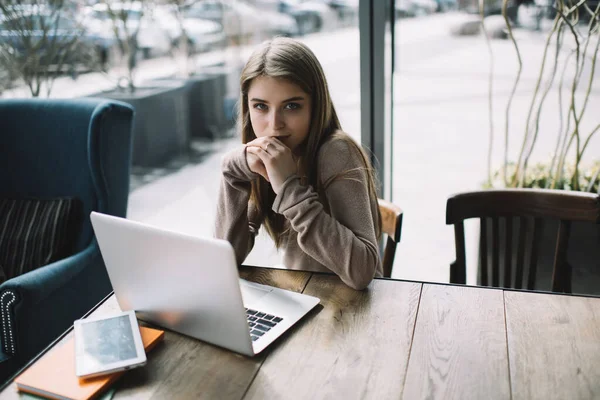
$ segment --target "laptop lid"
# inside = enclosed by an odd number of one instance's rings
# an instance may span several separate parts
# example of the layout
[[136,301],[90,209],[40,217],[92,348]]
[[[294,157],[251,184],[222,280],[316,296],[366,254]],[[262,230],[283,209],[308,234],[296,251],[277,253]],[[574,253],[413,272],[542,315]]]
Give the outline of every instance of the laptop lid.
[[134,310],[140,319],[246,355],[254,355],[240,289],[237,267],[234,251],[229,242],[219,239],[194,237],[179,233],[167,231],[138,222],[104,214],[91,212],[91,221],[117,301],[123,311]]

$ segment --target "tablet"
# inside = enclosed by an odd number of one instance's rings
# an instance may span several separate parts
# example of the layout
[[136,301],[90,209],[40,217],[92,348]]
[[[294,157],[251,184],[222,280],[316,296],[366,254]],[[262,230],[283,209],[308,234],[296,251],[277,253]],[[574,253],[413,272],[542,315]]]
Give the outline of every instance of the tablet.
[[76,377],[92,377],[133,368],[146,364],[146,356],[136,316],[134,310],[102,317],[77,320],[74,323]]

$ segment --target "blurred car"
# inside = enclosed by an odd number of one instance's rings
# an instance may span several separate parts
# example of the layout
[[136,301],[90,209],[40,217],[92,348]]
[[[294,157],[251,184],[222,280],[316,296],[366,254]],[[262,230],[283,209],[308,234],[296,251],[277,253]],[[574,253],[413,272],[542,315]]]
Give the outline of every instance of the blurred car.
[[338,17],[343,24],[347,23],[351,23],[357,20],[359,4],[359,0],[321,0],[324,2],[337,12]]
[[0,46],[3,52],[3,57],[6,62],[11,62],[8,58],[15,57],[35,57],[31,63],[27,62],[25,58],[21,60],[26,65],[33,65],[44,68],[51,67],[76,69],[80,67],[93,68],[97,67],[106,68],[110,49],[114,44],[114,40],[109,37],[88,32],[78,19],[74,16],[64,14],[42,7],[22,8],[13,13],[0,17]]
[[272,10],[260,10],[253,6],[236,0],[204,0],[192,4],[184,9],[183,13],[186,18],[197,18],[208,19],[222,24],[227,37],[232,38],[254,36],[261,38],[266,38],[278,35],[289,36],[294,36],[298,34],[298,27],[296,21],[289,16]]
[[[114,38],[116,30],[120,40],[125,40],[137,30],[137,43],[138,51],[146,58],[168,54],[171,50],[172,42],[168,32],[159,25],[153,17],[151,9],[147,8],[139,1],[129,3],[111,2],[110,9],[106,3],[98,3],[85,8],[84,12],[86,17],[84,21],[87,31],[97,35],[107,36],[111,34]],[[123,23],[123,18],[119,18],[122,12],[125,17],[126,24]]]
[[[519,14],[527,14],[537,20],[535,24],[538,30],[542,19],[544,18],[553,20],[556,16],[557,10],[559,6],[557,0],[510,0],[507,9],[507,14],[510,21],[518,25],[522,23],[519,19]],[[579,20],[585,23],[589,22],[591,17],[590,13],[584,8],[585,4],[593,13],[598,6],[600,0],[585,0],[585,2],[578,2],[576,1],[571,3],[565,2],[563,6],[571,7],[578,4]],[[498,10],[497,14],[501,14],[502,4],[496,7]],[[525,12],[523,11],[529,9]]]
[[456,0],[436,0],[437,5],[438,3],[438,7],[437,11],[440,12],[445,12],[455,10],[459,9],[458,8],[458,1]]
[[[507,17],[511,23],[517,23],[518,17],[518,12],[520,5],[528,3],[533,3],[533,0],[508,0],[506,14],[507,12]],[[503,0],[490,0],[485,2],[484,16],[497,15],[502,15]],[[464,5],[461,10],[466,12],[470,14],[480,15],[479,3]]]
[[153,18],[168,34],[173,45],[177,46],[182,36],[182,25],[188,38],[189,51],[192,53],[199,52],[205,52],[224,47],[226,43],[226,36],[221,24],[210,20],[198,18],[190,18],[182,15],[181,24],[177,16],[177,9],[169,6],[159,6],[153,12]]
[[434,0],[395,0],[395,10],[396,18],[410,17],[414,17],[428,15],[436,12],[438,8],[438,3]]
[[279,11],[293,17],[297,22],[300,35],[317,32],[323,30],[331,30],[337,26],[337,13],[334,9],[324,2],[319,0],[279,0]]

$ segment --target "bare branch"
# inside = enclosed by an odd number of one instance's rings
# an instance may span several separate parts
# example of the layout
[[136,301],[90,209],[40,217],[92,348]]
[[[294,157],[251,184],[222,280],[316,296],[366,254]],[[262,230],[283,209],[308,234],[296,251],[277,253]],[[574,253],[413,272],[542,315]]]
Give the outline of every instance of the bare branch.
[[[508,0],[503,0],[502,7],[502,12],[508,32],[508,34],[512,42],[516,52],[518,61],[518,71],[510,94],[505,113],[505,152],[504,163],[505,179],[507,178],[506,173],[508,161],[509,128],[510,109],[520,80],[523,66],[521,55],[518,45],[514,37],[510,23],[507,16],[507,12]],[[517,175],[516,171],[512,181],[515,182],[515,178]]]
[[[556,176],[553,172],[559,157],[559,150],[566,139],[562,139],[567,134],[569,127],[569,119],[563,136],[563,108],[562,91],[565,75],[569,60],[573,53],[571,52],[566,58],[558,85],[559,117],[559,126],[556,144],[555,148],[549,169],[549,174],[551,178],[547,181],[547,187],[554,188],[556,181]],[[557,57],[559,50],[561,37],[563,36],[565,31],[562,29],[563,25],[561,24],[557,40]],[[557,58],[555,61],[558,67],[559,62]]]
[[[482,29],[490,57],[490,66],[488,82],[488,109],[489,131],[488,158],[488,185],[492,186],[492,157],[494,133],[493,112],[493,89],[494,67],[494,56],[491,45],[489,36],[484,22],[485,16],[485,7],[484,0],[479,0],[479,6]],[[504,175],[506,178],[506,170],[504,170]]]
[[64,7],[64,2],[60,0],[54,1],[50,4],[47,0],[30,0],[26,4],[18,6],[19,2],[8,0],[0,0],[0,10],[4,16],[3,26],[9,33],[6,40],[0,41],[0,51],[3,55],[3,63],[11,70],[19,72],[16,78],[21,78],[29,89],[31,96],[36,97],[40,96],[43,88],[49,97],[56,79],[68,69],[73,69],[82,53],[85,34],[82,28],[78,27],[71,15]]
[[[524,141],[525,143],[529,136],[529,128],[532,115],[536,100],[540,89],[541,83],[543,79],[547,57],[548,50],[550,46],[552,38],[560,24],[560,20],[557,16],[554,21],[553,27],[547,37],[543,53],[542,60],[538,77],[532,98],[526,121],[526,127]],[[554,66],[550,82],[542,96],[538,109],[535,128],[529,149],[522,162],[523,162],[522,175],[525,176],[527,166],[538,136],[539,130],[539,119],[544,101],[552,85],[554,77],[556,73],[558,54],[559,49],[557,49]],[[517,163],[521,162],[520,155]]]
[[[556,14],[564,20],[564,21],[570,29],[576,42],[576,47],[575,51],[576,57],[576,69],[571,88],[571,92],[570,113],[574,120],[575,126],[567,145],[564,149],[559,159],[558,169],[557,173],[561,174],[568,151],[573,141],[576,140],[579,153],[579,124],[580,122],[576,110],[575,97],[576,89],[578,85],[578,80],[580,64],[580,44],[578,35],[570,21],[560,12]],[[574,187],[577,189],[577,168],[573,180]],[[560,178],[559,174],[558,178]]]
[[[113,7],[108,0],[104,0],[103,4],[106,6],[108,14],[111,19],[113,26],[113,31],[117,42],[121,51],[121,55],[125,62],[127,69],[127,76],[118,80],[126,79],[126,85],[130,91],[135,91],[134,76],[137,66],[137,55],[139,50],[137,38],[141,27],[141,23],[136,24],[136,27],[132,29],[128,23],[130,15],[129,14],[133,9],[134,0],[122,3],[119,9]],[[145,13],[145,5],[144,1],[140,1],[141,6],[138,10],[140,22]]]
[[[597,23],[594,27],[594,23],[600,11],[600,2],[599,2],[593,14],[589,24],[588,33],[582,58],[581,67],[577,81],[579,83],[585,64],[586,56],[588,47],[594,32],[599,27]],[[600,40],[597,40],[595,50],[592,57],[592,67],[584,101],[581,111],[579,115],[579,122],[582,119],[588,103],[592,88],[594,80],[596,61],[599,48],[600,44]]]

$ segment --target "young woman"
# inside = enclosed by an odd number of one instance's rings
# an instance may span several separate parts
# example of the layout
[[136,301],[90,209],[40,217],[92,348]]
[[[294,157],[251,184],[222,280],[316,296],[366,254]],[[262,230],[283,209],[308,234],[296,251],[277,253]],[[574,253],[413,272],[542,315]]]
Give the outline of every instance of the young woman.
[[325,76],[318,60],[306,45],[289,38],[276,38],[263,44],[252,54],[241,75],[241,92],[238,120],[240,124],[244,146],[228,153],[222,161],[222,179],[218,201],[215,235],[229,241],[234,247],[238,263],[242,263],[251,250],[259,227],[263,225],[279,249],[284,249],[284,264],[287,268],[336,273],[348,286],[359,290],[365,288],[375,276],[382,276],[382,268],[378,248],[381,222],[372,168],[364,152],[341,128],[328,89]]

